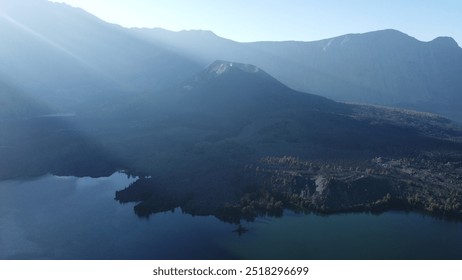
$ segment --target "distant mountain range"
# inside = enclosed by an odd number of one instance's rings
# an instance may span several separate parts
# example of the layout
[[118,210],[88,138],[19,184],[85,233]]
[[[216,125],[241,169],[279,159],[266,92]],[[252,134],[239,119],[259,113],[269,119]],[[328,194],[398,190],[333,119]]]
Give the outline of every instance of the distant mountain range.
[[132,29],[131,31],[141,38],[164,45],[192,58],[207,64],[219,59],[249,63],[256,65],[294,89],[328,97],[338,101],[356,102],[399,107],[442,114],[462,121],[460,110],[462,103],[462,80],[459,75],[462,71],[462,50],[451,37],[439,37],[430,42],[422,42],[396,30],[384,30],[361,34],[350,34],[314,42],[296,42],[298,41],[240,43],[225,39],[206,31],[190,31],[172,32],[160,29]]
[[401,209],[406,208],[462,218],[461,164],[462,160],[462,128],[448,119],[432,114],[379,106],[342,103],[326,97],[344,101],[393,105],[439,112],[456,118],[461,103],[460,90],[461,49],[450,38],[440,38],[428,43],[420,42],[397,31],[389,30],[357,35],[349,35],[317,42],[276,42],[238,43],[218,37],[207,31],[173,32],[162,30],[127,29],[106,23],[79,9],[42,0],[0,1],[0,34],[4,42],[0,46],[0,178],[4,179],[51,174],[82,176],[104,176],[120,170],[139,176],[140,180],[115,195],[122,202],[134,201],[136,214],[143,216],[180,207],[191,214],[211,214],[232,223],[264,214],[281,214],[284,208],[325,212]]
[[110,91],[112,95],[128,93],[151,92],[183,81],[207,65],[217,60],[233,61],[255,65],[293,89],[320,95],[339,101],[391,106],[437,113],[461,121],[462,89],[462,50],[451,37],[439,37],[430,42],[422,42],[395,30],[386,30],[360,34],[350,34],[314,42],[268,42],[240,43],[219,37],[208,31],[189,31],[173,32],[161,29],[128,29],[104,22],[82,10],[43,0],[1,1],[0,31],[3,43],[0,49],[0,75],[3,79],[27,91],[33,90],[48,98],[57,109],[69,110],[63,104],[78,104],[88,98],[107,99],[105,93]]

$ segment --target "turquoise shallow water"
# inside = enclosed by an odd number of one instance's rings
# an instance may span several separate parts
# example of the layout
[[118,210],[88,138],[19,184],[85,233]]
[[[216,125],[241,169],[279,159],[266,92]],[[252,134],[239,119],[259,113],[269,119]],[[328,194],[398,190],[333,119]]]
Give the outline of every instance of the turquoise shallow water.
[[282,218],[260,218],[251,223],[242,223],[250,231],[240,236],[232,231],[237,227],[222,222],[213,217],[191,216],[178,210],[154,215],[147,219],[137,217],[133,210],[134,204],[121,204],[114,200],[115,191],[123,188],[135,180],[120,172],[106,178],[86,178],[45,176],[30,180],[0,181],[0,259],[236,259],[462,259],[462,223],[443,220],[415,213],[389,212],[378,215],[358,213],[322,216],[312,214],[302,215],[287,211]]

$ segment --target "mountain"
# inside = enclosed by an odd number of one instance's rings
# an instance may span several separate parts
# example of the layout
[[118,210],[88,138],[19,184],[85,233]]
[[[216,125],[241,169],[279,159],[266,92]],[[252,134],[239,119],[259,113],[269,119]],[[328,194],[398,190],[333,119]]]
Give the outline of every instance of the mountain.
[[[457,46],[447,38],[423,43],[395,31],[385,31],[344,37],[313,43],[287,42],[236,43],[202,31],[171,33],[161,30],[130,30],[106,23],[81,10],[41,0],[0,1],[0,33],[4,43],[0,45],[0,141],[0,179],[21,178],[46,174],[84,176],[104,176],[121,170],[141,178],[129,187],[116,193],[119,202],[136,202],[135,211],[141,217],[179,207],[191,214],[214,215],[225,221],[236,222],[262,215],[281,215],[286,208],[327,213],[344,211],[401,209],[405,208],[461,218],[462,129],[448,119],[432,114],[386,107],[340,103],[315,94],[322,89],[331,94],[362,93],[373,96],[383,86],[384,96],[403,88],[412,92],[406,100],[413,104],[428,102],[443,105],[459,85],[452,80],[458,71]],[[446,91],[431,100],[415,82],[424,80]],[[315,87],[312,92],[298,91],[296,85],[285,86],[285,80]],[[448,85],[438,84],[441,79]]]
[[[293,146],[284,148],[293,149],[296,143],[309,143],[324,146],[328,150],[340,149],[345,151],[368,152],[369,148],[376,152],[385,152],[386,148],[394,147],[398,153],[429,147],[432,140],[427,143],[437,130],[456,128],[449,120],[434,115],[384,107],[352,105],[336,102],[320,96],[296,91],[286,86],[261,69],[253,65],[219,60],[210,64],[206,68],[177,86],[162,91],[144,95],[133,101],[122,105],[115,111],[115,115],[122,115],[126,121],[164,122],[173,118],[180,127],[182,122],[189,123],[197,122],[211,125],[201,125],[202,130],[228,129],[231,125],[235,130],[232,139],[240,141],[242,136],[249,137],[248,141],[255,141],[255,148],[259,150],[258,143],[266,136],[275,136],[274,141],[279,145],[281,140],[290,139],[289,134],[296,133],[299,138],[290,140]],[[275,134],[281,128],[280,135]],[[171,125],[164,128],[171,129]],[[393,149],[386,151],[393,153]],[[429,124],[433,122],[434,128]]]
[[[196,165],[202,168],[208,165],[207,158],[221,158],[222,164],[227,164],[225,158],[234,150],[237,154],[231,155],[237,159],[243,155],[238,151],[254,150],[260,147],[260,141],[284,141],[285,137],[289,138],[304,133],[307,128],[301,127],[298,131],[299,119],[312,115],[317,117],[307,121],[314,123],[325,114],[335,116],[349,111],[347,106],[319,96],[294,91],[281,83],[262,70],[252,65],[225,61],[216,61],[180,84],[160,92],[148,93],[121,105],[110,118],[118,119],[118,131],[122,125],[129,126],[132,144],[120,143],[125,148],[119,149],[122,157],[127,159],[131,155],[155,151],[155,157],[149,159],[157,164],[134,163],[141,173],[159,173],[151,167],[162,163],[163,168],[170,163],[172,170],[183,170],[177,166],[187,162],[184,152],[191,153],[190,158],[198,161]],[[278,139],[269,128],[274,125],[283,127],[293,125],[294,130]],[[126,139],[125,132],[121,130],[122,134],[110,137],[114,139]],[[286,149],[293,149],[286,144]],[[184,170],[191,170],[186,165]],[[323,122],[317,122],[320,127]]]
[[191,75],[201,67],[190,60],[158,45],[137,39],[120,26],[107,23],[80,9],[73,8],[67,5],[40,0],[20,0],[16,1],[0,1],[0,31],[3,43],[0,48],[0,76],[10,84],[34,95],[58,110],[65,111],[74,111],[89,100],[99,103],[107,103],[109,99],[124,98],[134,93],[155,90],[180,81]]
[[287,85],[297,90],[313,93],[341,101],[377,104],[439,113],[458,120],[462,120],[459,110],[462,100],[460,93],[462,82],[458,77],[462,67],[462,50],[452,38],[440,37],[428,42],[422,42],[396,30],[385,30],[359,34],[350,34],[320,41],[308,42],[289,41],[285,42],[268,42],[240,43],[221,38],[209,32],[201,31],[191,31],[173,32],[157,29],[135,29],[131,31],[139,37],[152,42],[157,42],[175,49],[205,63],[210,63],[217,59],[221,59],[251,63],[263,69]]
[[[132,128],[111,136],[119,140],[116,144],[119,158],[135,158],[130,165],[133,174],[150,174],[124,190],[117,192],[116,199],[122,202],[138,201],[135,212],[143,216],[179,207],[192,214],[215,215],[224,220],[234,222],[245,217],[251,218],[260,213],[276,213],[293,202],[289,197],[306,202],[306,208],[318,211],[339,211],[397,206],[399,202],[405,204],[414,187],[422,185],[421,177],[396,176],[397,171],[380,171],[375,158],[403,158],[403,162],[424,156],[429,170],[449,154],[454,154],[456,162],[460,155],[462,130],[446,119],[430,114],[372,106],[349,105],[306,93],[301,93],[287,87],[259,68],[252,65],[225,61],[215,61],[183,83],[162,93],[148,94],[137,101],[119,108],[115,115],[132,116],[125,120]],[[367,195],[367,186],[376,183],[384,187]],[[446,185],[442,197],[453,191],[454,185]],[[320,186],[313,185],[318,175],[322,177]],[[441,159],[435,160],[436,154],[443,155]],[[429,191],[425,184],[420,191]],[[439,179],[429,178],[432,182]]]
[[[429,42],[421,42],[407,35],[395,30],[385,30],[363,34],[351,34],[317,42],[307,43],[286,42],[280,43],[254,43],[252,47],[288,61],[297,62],[302,68],[294,68],[280,71],[276,76],[298,89],[312,92],[342,101],[369,103],[444,113],[452,116],[458,112],[457,108],[462,102],[462,97],[459,93],[462,86],[462,82],[457,75],[462,69],[462,50],[452,38],[441,37]],[[276,73],[277,69],[273,68],[269,73]]]
[[175,101],[172,108],[185,112],[192,111],[224,116],[227,113],[239,115],[249,114],[266,114],[272,111],[284,109],[290,109],[302,101],[305,105],[305,109],[329,107],[332,111],[337,107],[337,104],[325,98],[292,90],[259,68],[253,65],[219,60],[212,63],[203,70],[191,78],[180,84],[179,87],[167,93],[170,98],[174,96]]
[[[204,66],[216,60],[234,61],[256,65],[293,89],[320,95],[339,101],[376,104],[439,113],[457,120],[462,120],[460,112],[462,82],[458,76],[462,68],[462,50],[452,38],[441,37],[429,42],[422,42],[395,30],[385,30],[359,34],[350,34],[314,42],[268,42],[240,43],[218,37],[211,32],[198,30],[175,32],[159,29],[126,29],[103,21],[79,9],[43,0],[28,0],[1,1],[0,31],[4,42],[0,48],[0,78],[25,92],[33,92],[56,111],[108,111],[116,105],[111,100],[126,100],[128,96],[162,89],[183,81]],[[90,108],[84,108],[87,99],[99,104]]]

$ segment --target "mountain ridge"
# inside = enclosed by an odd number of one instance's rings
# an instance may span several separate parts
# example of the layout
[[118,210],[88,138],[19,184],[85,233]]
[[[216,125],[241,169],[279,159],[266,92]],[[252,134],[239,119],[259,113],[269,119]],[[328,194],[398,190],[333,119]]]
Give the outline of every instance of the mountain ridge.
[[[391,29],[344,35],[312,42],[300,42],[296,41],[240,43],[220,37],[209,31],[198,30],[173,32],[160,29],[129,29],[107,23],[84,11],[67,5],[42,1],[3,1],[2,14],[9,14],[13,21],[0,17],[0,26],[6,43],[0,49],[0,57],[3,62],[0,73],[13,83],[47,97],[54,107],[81,102],[74,96],[78,92],[82,97],[102,96],[106,92],[119,92],[121,97],[135,93],[153,91],[167,87],[173,83],[180,83],[198,70],[216,60],[231,61],[255,65],[288,86],[296,90],[324,96],[337,101],[366,103],[438,113],[459,121],[462,117],[459,109],[462,99],[459,93],[462,83],[457,74],[462,71],[462,50],[452,38],[439,37],[427,42],[420,41],[399,31]],[[36,9],[42,12],[30,16],[23,11]],[[22,60],[11,60],[16,56],[21,56]],[[30,8],[15,9],[17,5]],[[77,111],[71,108],[61,109]]]

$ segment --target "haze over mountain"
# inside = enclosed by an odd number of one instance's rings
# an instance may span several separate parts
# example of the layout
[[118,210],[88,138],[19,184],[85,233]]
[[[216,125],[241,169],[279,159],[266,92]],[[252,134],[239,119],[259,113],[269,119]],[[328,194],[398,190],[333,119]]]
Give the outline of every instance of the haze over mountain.
[[46,102],[60,110],[75,110],[77,105],[89,100],[100,103],[129,93],[155,90],[180,81],[191,75],[200,68],[187,58],[179,56],[158,45],[137,39],[122,27],[104,22],[80,9],[73,8],[67,5],[49,2],[45,0],[30,0],[8,1],[0,1],[0,32],[2,36],[2,43],[0,47],[0,77],[10,84],[27,92],[32,92]]
[[287,85],[297,90],[318,94],[335,100],[393,106],[439,113],[462,121],[460,113],[462,81],[459,76],[462,71],[462,50],[451,37],[439,37],[430,42],[422,42],[396,30],[384,30],[361,34],[351,34],[313,42],[268,42],[240,43],[225,39],[206,31],[190,31],[172,32],[160,29],[131,29],[139,36],[153,42],[160,43],[204,63],[210,63],[217,59],[221,59],[251,63],[263,69]]
[[[374,106],[345,104],[314,94],[320,92],[343,100],[414,106],[435,105],[432,110],[437,111],[447,105],[458,106],[460,84],[458,80],[460,48],[447,38],[423,43],[396,31],[382,31],[359,35],[348,35],[318,42],[266,42],[241,44],[220,38],[209,32],[199,31],[174,33],[162,30],[129,30],[103,22],[81,10],[40,0],[1,1],[0,32],[6,43],[0,46],[0,105],[9,107],[0,114],[0,179],[34,176],[49,173],[60,175],[103,176],[122,170],[140,177],[138,182],[115,195],[120,202],[138,201],[135,211],[142,216],[179,207],[192,214],[211,214],[232,222],[262,214],[280,213],[285,208],[327,212],[397,208],[402,207],[462,217],[462,192],[459,188],[462,151],[462,129],[447,119],[431,114]],[[301,93],[300,88],[313,90]]]
[[216,60],[234,61],[256,65],[293,89],[325,96],[340,101],[367,103],[413,109],[439,113],[457,120],[462,120],[460,113],[462,81],[458,76],[462,71],[462,50],[452,38],[440,37],[428,42],[422,42],[395,30],[384,30],[361,34],[350,34],[314,42],[269,42],[239,43],[219,37],[208,31],[189,31],[173,32],[161,29],[127,29],[104,22],[82,10],[43,0],[31,0],[9,1],[3,0],[1,6],[0,29],[4,43],[0,48],[0,76],[9,83],[28,91],[38,92],[59,109],[66,110],[71,108],[61,108],[63,104],[79,104],[86,98],[99,98],[105,100],[105,94],[110,91],[113,99],[118,94],[125,98],[123,93],[144,92],[156,90],[184,80],[200,69]]

